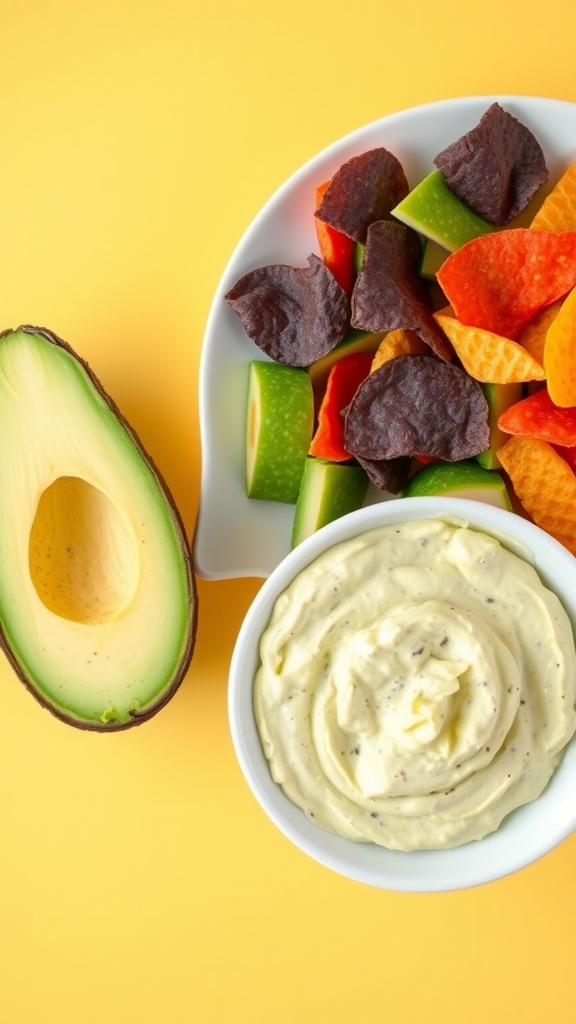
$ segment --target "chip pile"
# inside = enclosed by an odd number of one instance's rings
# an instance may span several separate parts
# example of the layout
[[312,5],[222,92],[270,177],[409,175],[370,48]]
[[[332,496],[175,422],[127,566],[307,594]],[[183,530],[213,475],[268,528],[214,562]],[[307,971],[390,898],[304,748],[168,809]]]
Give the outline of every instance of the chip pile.
[[[531,130],[494,102],[473,129],[437,154],[433,161],[454,194],[494,228],[444,255],[432,285],[421,274],[424,235],[396,219],[392,211],[411,191],[403,169],[395,155],[380,146],[350,159],[317,188],[314,213],[321,255],[310,254],[306,268],[277,265],[259,268],[244,275],[225,296],[252,340],[267,356],[286,365],[308,368],[328,354],[348,351],[346,341],[356,332],[379,332],[381,343],[363,378],[348,387],[331,384],[321,404],[321,425],[310,454],[358,463],[377,489],[400,494],[416,464],[437,460],[453,463],[481,456],[491,444],[492,428],[485,386],[518,385],[529,393],[500,417],[499,428],[511,437],[498,452],[499,467],[528,515],[552,532],[576,554],[576,474],[576,172],[570,167],[550,193],[530,226],[514,223],[549,177],[542,149]],[[545,486],[546,472],[563,482],[557,496]],[[323,451],[327,423],[332,424],[332,437]]]

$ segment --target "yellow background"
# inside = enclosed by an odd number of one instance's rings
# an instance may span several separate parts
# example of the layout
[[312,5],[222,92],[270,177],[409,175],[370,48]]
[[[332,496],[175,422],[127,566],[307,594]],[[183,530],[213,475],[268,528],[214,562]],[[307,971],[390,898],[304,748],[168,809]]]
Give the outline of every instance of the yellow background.
[[[197,415],[197,378],[202,336],[212,294],[235,242],[266,199],[298,166],[344,133],[397,109],[455,95],[520,92],[576,101],[574,0],[442,0],[328,2],[324,0],[0,0],[0,328],[32,323],[49,327],[70,342],[89,362],[161,467],[192,534],[198,502],[200,457]],[[0,663],[0,1019],[6,1024],[344,1024],[350,1021],[563,1024],[576,1016],[574,957],[576,835],[537,864],[512,877],[474,890],[440,895],[395,894],[346,881],[304,857],[270,824],[247,789],[231,750],[226,713],[227,668],[239,625],[259,582],[199,582],[199,632],[192,670],[170,705],[147,726],[108,736],[85,734],[59,723],[27,694],[3,659]]]

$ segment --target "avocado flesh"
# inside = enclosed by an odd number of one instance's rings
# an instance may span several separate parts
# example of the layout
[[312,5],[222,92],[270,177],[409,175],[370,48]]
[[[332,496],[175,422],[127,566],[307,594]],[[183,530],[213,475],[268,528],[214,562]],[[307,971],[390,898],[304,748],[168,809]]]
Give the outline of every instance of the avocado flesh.
[[309,456],[306,460],[296,507],[291,542],[293,548],[313,533],[329,523],[357,509],[363,504],[368,488],[368,478],[362,466],[351,463],[335,463]]
[[472,239],[495,230],[495,226],[479,216],[450,188],[439,170],[433,170],[390,212],[394,217],[451,252],[455,251]]
[[249,498],[292,504],[296,502],[305,460],[312,436],[313,422],[313,396],[311,384],[306,370],[274,362],[254,361],[250,364],[248,390],[248,404],[246,430],[246,492]]
[[179,515],[159,474],[132,431],[88,367],[67,344],[45,330],[26,327],[0,334],[0,605],[0,642],[19,676],[40,702],[61,718],[80,727],[104,730],[126,728],[151,716],[165,704],[183,678],[193,653],[196,624],[196,593],[189,552]]
[[523,394],[523,384],[519,382],[505,384],[483,383],[481,386],[487,400],[489,409],[490,441],[490,447],[477,455],[476,460],[483,468],[491,470],[500,468],[500,461],[497,453],[499,448],[503,446],[509,436],[498,427],[498,421],[503,412],[522,398]]
[[439,461],[426,465],[416,472],[407,483],[403,493],[406,498],[433,495],[457,496],[492,504],[510,510],[511,506],[510,498],[504,480],[498,472],[481,467],[476,461],[469,459],[451,463]]

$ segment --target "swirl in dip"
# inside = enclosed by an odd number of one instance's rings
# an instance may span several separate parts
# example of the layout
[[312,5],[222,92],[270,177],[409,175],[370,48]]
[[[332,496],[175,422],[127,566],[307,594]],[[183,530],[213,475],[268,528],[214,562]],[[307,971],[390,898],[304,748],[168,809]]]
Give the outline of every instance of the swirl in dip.
[[571,622],[557,597],[545,587],[534,568],[492,537],[454,521],[424,520],[377,528],[326,551],[299,574],[278,599],[260,645],[261,662],[254,682],[254,703],[257,726],[273,778],[318,826],[349,838],[404,851],[453,847],[490,834],[512,810],[540,796],[576,728],[576,656]]

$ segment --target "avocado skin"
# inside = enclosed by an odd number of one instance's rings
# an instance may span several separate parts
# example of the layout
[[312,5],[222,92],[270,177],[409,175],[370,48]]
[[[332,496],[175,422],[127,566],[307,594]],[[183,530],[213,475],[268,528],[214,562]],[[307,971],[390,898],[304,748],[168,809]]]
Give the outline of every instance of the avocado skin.
[[0,645],[19,680],[39,704],[61,722],[85,731],[104,733],[123,731],[148,721],[167,705],[179,688],[190,666],[195,647],[198,621],[198,596],[196,579],[193,571],[191,545],[187,538],[183,521],[170,490],[161,472],[143,446],[137,433],[128,422],[85,360],[64,340],[47,328],[27,324],[0,331],[0,342],[15,331],[39,335],[51,344],[64,350],[80,365],[95,389],[127,433],[157,481],[164,495],[176,532],[179,536],[182,562],[186,577],[188,596],[188,618],[187,641],[179,662],[178,670],[167,687],[162,690],[155,701],[142,709],[132,710],[130,720],[97,721],[80,718],[48,700],[27,678],[23,672],[18,658],[5,634],[3,626],[0,619]]

